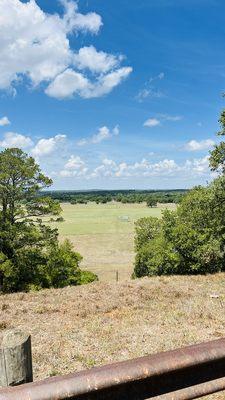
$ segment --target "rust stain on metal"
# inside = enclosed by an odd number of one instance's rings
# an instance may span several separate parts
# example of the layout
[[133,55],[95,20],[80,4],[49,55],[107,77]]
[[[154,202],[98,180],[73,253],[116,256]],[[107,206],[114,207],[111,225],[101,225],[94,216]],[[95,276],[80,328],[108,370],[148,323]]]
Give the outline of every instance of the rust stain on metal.
[[225,389],[225,339],[222,339],[214,341],[195,345],[167,352],[160,353],[149,356],[96,368],[81,372],[64,376],[51,378],[38,382],[0,390],[0,400],[57,400],[78,399],[94,400],[121,399],[138,400],[152,398],[163,400],[184,400],[193,399],[208,394]]

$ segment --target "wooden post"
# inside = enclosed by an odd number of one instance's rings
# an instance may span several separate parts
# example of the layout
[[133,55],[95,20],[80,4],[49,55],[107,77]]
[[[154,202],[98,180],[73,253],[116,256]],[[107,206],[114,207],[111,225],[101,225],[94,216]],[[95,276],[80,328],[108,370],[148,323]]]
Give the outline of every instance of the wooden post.
[[120,281],[119,280],[119,273],[117,269],[116,274],[116,282]]
[[18,329],[13,329],[6,332],[3,338],[0,348],[0,386],[14,386],[33,381],[32,362],[31,345],[31,339],[30,335],[25,333]]

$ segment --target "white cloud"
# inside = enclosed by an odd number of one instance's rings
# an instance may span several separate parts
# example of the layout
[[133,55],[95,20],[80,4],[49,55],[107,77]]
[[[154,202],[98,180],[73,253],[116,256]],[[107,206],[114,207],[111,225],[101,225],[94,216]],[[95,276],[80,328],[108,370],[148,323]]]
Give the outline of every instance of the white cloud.
[[173,159],[164,159],[157,162],[153,162],[145,158],[139,161],[128,163],[124,161],[118,162],[109,158],[104,158],[100,164],[95,167],[89,168],[84,160],[83,161],[79,155],[71,155],[67,162],[65,163],[64,168],[57,174],[61,177],[72,177],[77,178],[81,177],[89,180],[94,179],[113,178],[111,179],[144,178],[148,178],[152,177],[161,178],[169,178],[189,179],[191,174],[193,179],[199,178],[210,179],[209,160],[209,156],[197,159],[184,160],[182,163],[178,163]]
[[206,177],[210,175],[209,166],[209,156],[204,157],[199,159],[187,160],[180,164],[179,164],[172,159],[165,159],[155,163],[148,160],[144,158],[139,162],[135,162],[129,164],[125,162],[118,163],[114,161],[107,158],[103,160],[101,165],[97,166],[90,174],[90,178],[102,178],[106,177],[117,178],[130,178],[134,177],[138,178],[151,177],[172,177],[189,178],[191,173],[193,177]]
[[[78,12],[78,6],[76,2],[71,0],[60,0],[64,7],[64,13],[60,15],[56,13],[52,14],[45,13],[34,0],[23,2],[19,0],[0,0],[0,51],[1,55],[0,68],[0,89],[16,93],[15,85],[22,82],[25,76],[33,87],[43,83],[47,84],[46,94],[56,98],[68,98],[75,94],[79,95],[85,98],[98,97],[108,93],[116,86],[132,71],[130,67],[118,68],[123,56],[116,56],[102,52],[98,52],[93,46],[85,47],[76,53],[71,48],[69,39],[71,35],[80,31],[94,34],[98,33],[102,25],[101,17],[93,12],[82,14]],[[94,78],[87,76],[87,69],[98,74]],[[80,72],[75,71],[76,67]]]
[[160,121],[158,119],[154,118],[150,118],[144,122],[143,126],[148,127],[154,127],[160,125]]
[[208,149],[212,147],[215,143],[214,141],[210,139],[200,141],[194,140],[189,141],[185,146],[185,149],[189,151],[199,151]]
[[180,121],[183,117],[178,115],[172,116],[173,115],[163,114],[157,114],[157,118],[151,118],[145,121],[143,125],[143,126],[150,127],[154,127],[162,124],[163,121],[170,121],[175,122]]
[[56,136],[46,139],[40,139],[32,150],[31,153],[34,157],[38,157],[45,156],[50,154],[57,149],[60,144],[63,143],[66,137],[66,135],[56,135]]
[[0,146],[6,148],[17,148],[15,147],[22,148],[27,148],[33,145],[33,144],[32,140],[28,137],[18,133],[14,132],[8,132],[4,134],[4,138],[1,142],[0,140]]
[[77,31],[88,31],[94,34],[97,34],[100,28],[103,24],[102,21],[101,16],[97,14],[94,12],[90,12],[86,14],[85,15],[78,12],[78,7],[77,3],[71,0],[61,0],[61,3],[64,5],[66,12],[63,19],[66,31],[70,32]]
[[97,51],[94,46],[85,47],[81,48],[77,54],[74,54],[73,60],[74,64],[79,70],[88,69],[92,72],[97,73],[105,73],[114,68],[118,66],[120,62],[123,58],[123,56],[116,57],[115,55],[109,54],[102,51]]
[[70,157],[64,166],[64,169],[60,171],[59,175],[62,177],[85,177],[88,171],[88,169],[85,162],[82,160],[80,156],[76,156],[72,155]]
[[49,85],[45,91],[49,96],[59,99],[69,98],[73,96],[75,94],[81,95],[82,91],[82,90],[86,90],[89,85],[89,81],[80,73],[76,72],[69,68],[62,73],[57,76],[53,82]]
[[75,169],[85,166],[83,165],[85,164],[79,156],[77,156],[71,155],[71,156],[65,165],[65,169],[70,169],[68,170]]
[[10,124],[10,122],[7,116],[3,116],[5,117],[0,118],[0,126],[5,126]]
[[142,102],[147,98],[159,98],[164,97],[164,95],[161,91],[156,88],[155,87],[155,82],[157,81],[161,81],[165,76],[164,72],[162,72],[157,75],[152,77],[147,81],[145,82],[144,87],[145,88],[140,89],[138,93],[135,98],[137,101],[141,103]]
[[87,144],[97,144],[107,139],[109,139],[114,136],[118,136],[119,134],[119,126],[117,125],[111,130],[106,126],[101,127],[97,130],[99,131],[91,137],[89,138],[84,138],[78,141],[77,144],[79,146],[83,146]]
[[59,74],[47,88],[45,92],[50,96],[59,99],[70,98],[74,96],[75,94],[87,99],[90,98],[100,97],[107,94],[112,91],[114,87],[118,86],[122,81],[128,77],[132,70],[132,67],[123,67],[104,75],[99,74],[101,75],[93,81],[87,78],[82,74],[74,71],[70,69],[65,70],[63,73]]

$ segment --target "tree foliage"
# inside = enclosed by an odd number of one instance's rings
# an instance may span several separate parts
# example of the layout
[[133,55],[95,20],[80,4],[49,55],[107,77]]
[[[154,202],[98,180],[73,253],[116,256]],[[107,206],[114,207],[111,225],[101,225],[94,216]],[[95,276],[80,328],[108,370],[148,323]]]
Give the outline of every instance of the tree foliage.
[[[135,239],[136,255],[134,273],[135,277],[168,274],[198,274],[213,273],[219,271],[225,271],[225,142],[221,141],[211,152],[209,158],[211,170],[218,172],[218,175],[211,184],[206,187],[197,187],[190,191],[182,198],[181,202],[176,211],[164,211],[161,221],[156,219],[148,218],[140,219],[136,224],[136,234]],[[221,113],[220,121],[221,129],[218,135],[225,136],[225,110]]]
[[214,183],[206,188],[198,187],[189,192],[178,207],[177,211],[164,211],[162,221],[154,222],[154,231],[155,235],[147,234],[153,230],[152,218],[146,218],[139,221],[136,226],[136,234],[135,243],[139,244],[136,248],[137,253],[135,263],[134,275],[138,277],[146,275],[181,274],[211,273],[224,270],[225,268],[225,233],[224,229],[225,225],[225,204],[218,206],[218,194],[220,197],[221,182],[216,180]]
[[[210,165],[212,170],[220,173],[225,174],[225,142],[221,141],[218,145],[215,145],[213,150],[210,153]],[[225,134],[225,110],[223,110],[220,117],[219,121],[221,128],[222,129],[218,132],[218,136],[224,136]]]
[[18,148],[7,149],[0,153],[0,268],[0,290],[5,291],[27,290],[31,288],[52,287],[59,287],[71,284],[78,284],[81,280],[81,271],[79,267],[81,256],[73,251],[69,242],[58,244],[58,233],[56,229],[52,229],[43,223],[43,217],[49,215],[58,215],[61,210],[59,202],[49,197],[40,195],[40,191],[50,186],[53,182],[42,173],[35,160]]

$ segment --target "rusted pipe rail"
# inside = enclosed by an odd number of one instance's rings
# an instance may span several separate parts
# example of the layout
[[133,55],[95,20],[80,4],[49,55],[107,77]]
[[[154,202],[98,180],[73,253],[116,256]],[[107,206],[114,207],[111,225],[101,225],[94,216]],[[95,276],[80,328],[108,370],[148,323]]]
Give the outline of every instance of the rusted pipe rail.
[[132,360],[95,368],[81,372],[64,376],[50,378],[37,382],[0,390],[0,400],[65,400],[69,399],[84,400],[108,400],[139,400],[153,398],[163,400],[185,400],[198,398],[202,396],[223,390],[225,390],[225,339],[221,339],[214,341],[195,345]]

